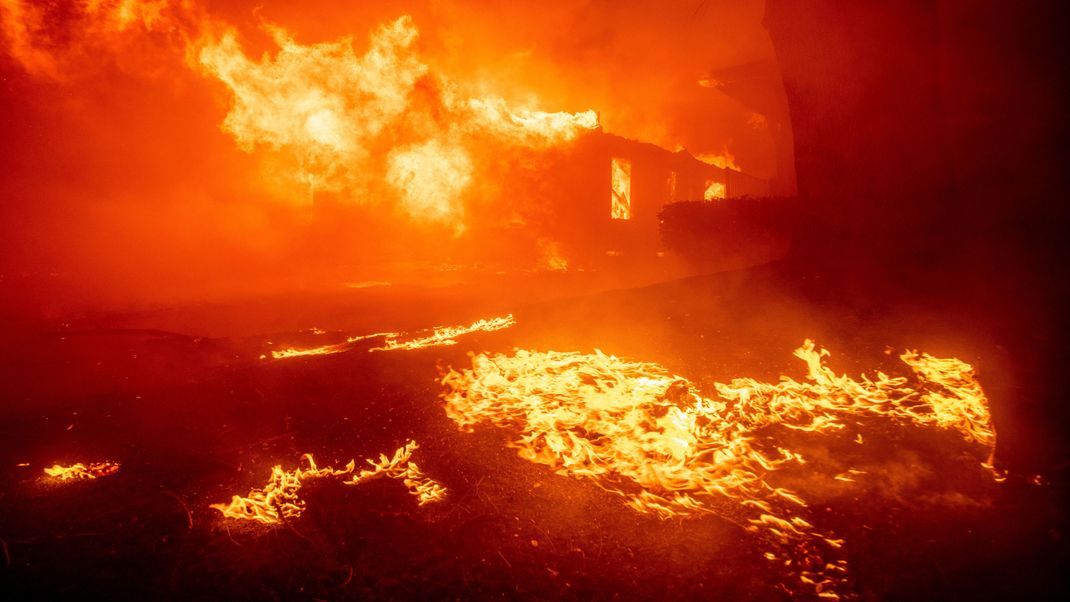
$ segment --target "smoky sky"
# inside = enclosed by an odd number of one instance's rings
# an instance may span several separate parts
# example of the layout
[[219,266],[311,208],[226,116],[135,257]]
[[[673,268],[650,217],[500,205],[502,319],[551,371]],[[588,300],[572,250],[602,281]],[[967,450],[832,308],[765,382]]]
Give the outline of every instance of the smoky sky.
[[185,47],[204,23],[235,28],[250,57],[277,51],[263,24],[283,26],[302,45],[351,37],[358,53],[367,49],[369,31],[403,14],[411,15],[420,31],[418,52],[436,70],[477,84],[513,103],[532,102],[549,111],[597,111],[605,131],[672,149],[685,148],[696,154],[731,152],[742,169],[762,177],[774,176],[776,155],[770,133],[762,128],[754,107],[698,82],[713,71],[776,60],[762,23],[763,2],[650,2],[628,1],[543,2],[521,1],[339,2],[203,2],[172,25],[146,33],[131,31],[107,39],[87,34],[79,18],[56,8],[28,33],[30,41],[56,60],[56,73],[35,72],[19,61],[10,36],[12,12],[5,8],[0,73],[3,250],[0,266],[5,282],[41,311],[79,305],[122,306],[238,290],[250,283],[277,283],[332,278],[340,267],[361,263],[361,230],[376,227],[360,209],[334,207],[298,208],[267,199],[265,171],[272,168],[266,152],[245,153],[221,128],[231,101],[225,88],[191,67]]

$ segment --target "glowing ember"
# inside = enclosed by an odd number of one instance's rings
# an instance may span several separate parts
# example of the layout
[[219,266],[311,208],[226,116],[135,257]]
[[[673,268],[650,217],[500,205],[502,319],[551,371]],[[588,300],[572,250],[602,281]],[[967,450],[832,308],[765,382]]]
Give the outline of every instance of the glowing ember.
[[[300,460],[308,466],[285,472],[280,465],[273,466],[270,481],[262,488],[251,490],[246,497],[235,495],[229,504],[214,504],[209,507],[220,511],[227,518],[250,520],[269,525],[276,525],[297,518],[304,512],[306,505],[299,495],[299,491],[305,483],[311,480],[337,477],[353,473],[356,463],[352,459],[343,469],[318,468],[311,454],[303,454]],[[373,470],[363,470],[345,484],[355,485],[379,476],[401,479],[410,492],[417,497],[420,505],[443,499],[446,492],[445,487],[424,475],[410,459],[413,451],[419,447],[414,441],[410,441],[395,452],[391,459],[382,454],[378,463],[371,460],[366,461],[372,466]]]
[[[985,397],[968,363],[908,351],[899,357],[915,372],[916,380],[882,374],[857,380],[837,375],[822,364],[828,353],[807,340],[795,353],[809,368],[805,382],[784,376],[774,385],[743,377],[716,386],[716,397],[704,397],[690,382],[653,363],[628,361],[604,354],[517,351],[513,356],[476,354],[472,368],[444,375],[446,413],[464,430],[484,422],[520,432],[511,442],[522,458],[549,466],[561,475],[594,479],[605,489],[621,495],[632,509],[665,517],[714,512],[765,535],[775,546],[766,556],[798,567],[799,583],[824,597],[835,597],[846,577],[846,561],[836,556],[843,541],[817,529],[806,516],[807,502],[799,492],[775,484],[777,473],[804,465],[803,454],[783,447],[785,441],[806,432],[842,437],[864,445],[853,431],[865,420],[874,419],[954,431],[983,462],[996,444]],[[849,482],[866,478],[863,471],[851,469],[828,475],[830,481]]]
[[516,321],[510,313],[506,316],[479,320],[471,324],[463,326],[447,326],[434,328],[430,334],[405,341],[399,341],[395,338],[388,336],[384,346],[373,348],[369,351],[412,350],[433,347],[455,345],[457,337],[475,332],[491,332],[505,329],[515,325]]
[[44,469],[45,474],[52,478],[62,481],[95,479],[101,477],[109,476],[116,473],[120,469],[120,464],[111,462],[99,462],[97,463],[78,463],[67,466],[63,466],[56,464],[49,468]]

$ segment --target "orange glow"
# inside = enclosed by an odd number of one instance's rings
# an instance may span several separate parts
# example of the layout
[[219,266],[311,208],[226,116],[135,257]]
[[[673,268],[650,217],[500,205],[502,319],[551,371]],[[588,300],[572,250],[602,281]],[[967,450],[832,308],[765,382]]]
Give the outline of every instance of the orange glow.
[[600,125],[596,111],[590,110],[576,113],[560,112],[548,112],[524,108],[512,110],[501,98],[473,98],[468,101],[468,107],[474,115],[477,126],[493,131],[502,138],[522,141],[525,145],[533,147],[546,146],[563,143],[574,139],[583,132],[598,129]]
[[168,12],[172,7],[171,0],[90,0],[70,4],[68,8],[80,28],[71,36],[56,36],[50,28],[55,15],[49,13],[54,9],[45,4],[15,0],[0,0],[0,41],[5,41],[8,53],[30,73],[56,79],[67,77],[68,60],[90,58],[96,46],[120,45],[118,34],[138,32],[145,33],[165,30],[173,27]]
[[[511,444],[522,458],[549,466],[560,475],[597,480],[600,486],[623,497],[627,505],[637,511],[667,517],[714,512],[741,523],[771,542],[770,558],[798,562],[797,554],[822,558],[821,570],[802,569],[798,586],[828,597],[838,597],[847,564],[838,551],[843,541],[815,526],[808,516],[806,495],[778,483],[778,475],[803,466],[807,460],[800,452],[783,447],[784,434],[773,437],[768,429],[851,438],[863,420],[877,420],[955,432],[984,466],[996,443],[986,398],[969,365],[956,359],[941,359],[912,351],[899,357],[913,371],[915,380],[882,374],[858,379],[836,375],[822,363],[828,353],[807,340],[794,354],[808,364],[807,380],[797,381],[785,375],[773,385],[745,377],[714,385],[715,397],[704,397],[691,382],[651,363],[625,360],[604,354],[518,351],[513,356],[476,354],[471,368],[445,374],[445,413],[465,431],[483,422],[515,431]],[[849,467],[826,476],[829,482],[851,483],[865,478],[865,472]],[[735,503],[726,515],[725,501]]]
[[568,260],[564,255],[560,243],[550,239],[542,238],[537,241],[538,250],[540,254],[539,263],[539,268],[543,270],[554,272],[564,272],[568,270],[569,264]]
[[119,471],[120,464],[112,462],[99,462],[97,463],[78,463],[67,466],[56,464],[49,468],[44,468],[44,473],[51,478],[62,481],[95,479],[101,477],[109,476]]
[[726,188],[723,183],[712,180],[707,180],[704,195],[704,200],[710,201],[724,199],[726,196]]
[[611,219],[627,220],[631,219],[631,161],[614,157],[611,161]]
[[737,163],[734,154],[725,147],[720,153],[705,153],[696,155],[696,158],[706,163],[713,165],[722,169],[731,169],[737,171],[742,171]]
[[[666,148],[718,149],[734,139],[732,150],[769,173],[774,157],[766,139],[748,140],[747,107],[682,101],[696,90],[678,72],[704,72],[711,57],[685,51],[675,20],[696,18],[678,7],[663,10],[656,28],[636,6],[502,4],[489,8],[479,2],[331,3],[297,9],[292,3],[267,2],[264,6],[200,0],[84,0],[72,3],[0,0],[0,66],[14,86],[9,101],[11,156],[5,193],[28,220],[9,239],[5,273],[15,273],[23,263],[45,262],[63,284],[80,288],[64,304],[126,306],[285,289],[296,284],[374,280],[405,282],[405,275],[375,266],[380,257],[415,254],[421,260],[480,249],[506,260],[475,239],[484,230],[521,226],[567,243],[574,268],[584,255],[564,231],[542,231],[568,222],[545,219],[566,193],[596,206],[606,201],[601,168],[577,170],[577,184],[600,183],[597,193],[555,181],[547,172],[584,159],[606,134]],[[563,21],[621,29],[593,45],[559,28]],[[680,173],[680,194],[698,195],[692,174]],[[51,190],[66,173],[79,184]],[[640,155],[616,149],[640,171]],[[693,50],[705,47],[706,35],[685,42]],[[517,252],[530,269],[533,256],[527,248]],[[617,206],[618,220],[638,208]]]
[[595,112],[568,113],[509,107],[499,96],[467,97],[464,91],[474,88],[433,72],[414,47],[420,33],[411,17],[404,16],[373,31],[368,52],[358,56],[351,38],[310,45],[299,44],[281,27],[267,26],[279,52],[255,62],[244,53],[233,29],[216,38],[207,37],[198,55],[201,68],[233,91],[233,104],[222,126],[247,153],[261,146],[284,156],[294,172],[282,175],[308,192],[298,198],[312,200],[317,191],[342,192],[355,199],[374,197],[378,184],[389,185],[407,212],[421,220],[450,224],[459,232],[463,227],[463,197],[472,184],[477,165],[474,157],[481,149],[480,137],[488,136],[507,145],[534,148],[563,143],[599,126]]
[[[353,473],[357,465],[352,459],[343,469],[318,468],[311,454],[303,454],[300,460],[307,465],[285,472],[279,464],[273,467],[270,479],[264,487],[251,490],[245,497],[235,495],[229,504],[214,504],[209,507],[220,511],[227,518],[255,521],[267,525],[277,525],[300,517],[307,505],[298,494],[303,485],[310,480],[338,477]],[[443,499],[447,491],[444,487],[424,475],[410,459],[413,451],[419,447],[414,441],[410,441],[388,458],[382,454],[378,463],[368,460],[372,470],[363,470],[345,484],[354,485],[379,476],[401,479],[410,492],[418,499],[420,505]]]

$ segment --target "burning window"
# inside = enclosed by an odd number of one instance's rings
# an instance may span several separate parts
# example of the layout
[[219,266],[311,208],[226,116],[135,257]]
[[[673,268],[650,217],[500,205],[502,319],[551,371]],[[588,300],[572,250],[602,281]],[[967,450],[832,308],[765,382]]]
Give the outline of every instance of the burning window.
[[726,187],[723,183],[712,180],[707,180],[703,199],[708,201],[726,198]]
[[611,161],[611,219],[627,220],[631,218],[631,161],[614,157]]
[[677,195],[678,175],[676,171],[671,171],[667,179],[668,199],[671,203],[677,201]]

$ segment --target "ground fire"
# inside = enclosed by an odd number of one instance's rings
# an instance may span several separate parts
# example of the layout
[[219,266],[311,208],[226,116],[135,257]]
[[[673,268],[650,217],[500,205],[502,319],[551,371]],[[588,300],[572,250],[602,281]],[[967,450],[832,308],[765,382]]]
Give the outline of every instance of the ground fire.
[[229,504],[214,504],[210,506],[229,518],[256,521],[270,526],[298,518],[304,510],[305,503],[298,494],[302,486],[306,481],[353,475],[345,484],[356,485],[382,476],[401,480],[412,495],[418,499],[420,505],[440,500],[446,495],[446,488],[423,474],[415,463],[410,460],[412,452],[419,447],[413,440],[396,450],[392,456],[380,455],[378,461],[366,460],[371,468],[363,469],[353,476],[356,465],[352,460],[343,469],[319,468],[310,454],[302,455],[301,461],[307,464],[307,468],[299,467],[291,471],[283,471],[280,465],[273,466],[270,482],[262,488],[251,490],[247,497],[234,496]]
[[847,439],[864,447],[863,433],[873,420],[955,431],[988,471],[995,442],[985,395],[967,363],[907,351],[899,357],[915,373],[915,382],[881,373],[859,380],[837,375],[822,364],[828,353],[808,340],[794,354],[808,365],[807,379],[801,382],[785,376],[773,385],[742,377],[715,386],[717,397],[704,397],[688,381],[655,364],[623,360],[597,352],[593,354],[518,351],[514,355],[474,356],[472,368],[444,376],[446,412],[461,428],[469,429],[482,422],[520,432],[510,444],[526,460],[547,465],[563,476],[596,479],[603,488],[623,496],[628,507],[667,518],[701,512],[723,513],[770,540],[778,551],[767,553],[768,559],[799,567],[802,587],[791,591],[839,599],[848,568],[838,552],[845,541],[815,527],[807,513],[807,493],[777,484],[778,473],[801,469],[848,483],[865,480],[867,472],[851,466],[808,461],[806,453],[786,446],[799,432]]
[[108,462],[93,462],[88,464],[82,463],[77,463],[67,466],[63,466],[56,464],[49,468],[44,468],[44,473],[49,477],[60,481],[81,480],[95,479],[100,477],[109,476],[119,471],[119,464]]
[[212,600],[1063,600],[1070,557],[1070,412],[1065,385],[1070,213],[1068,42],[1059,3],[757,0],[608,1],[275,0],[0,0],[0,501],[0,597],[5,599]]

